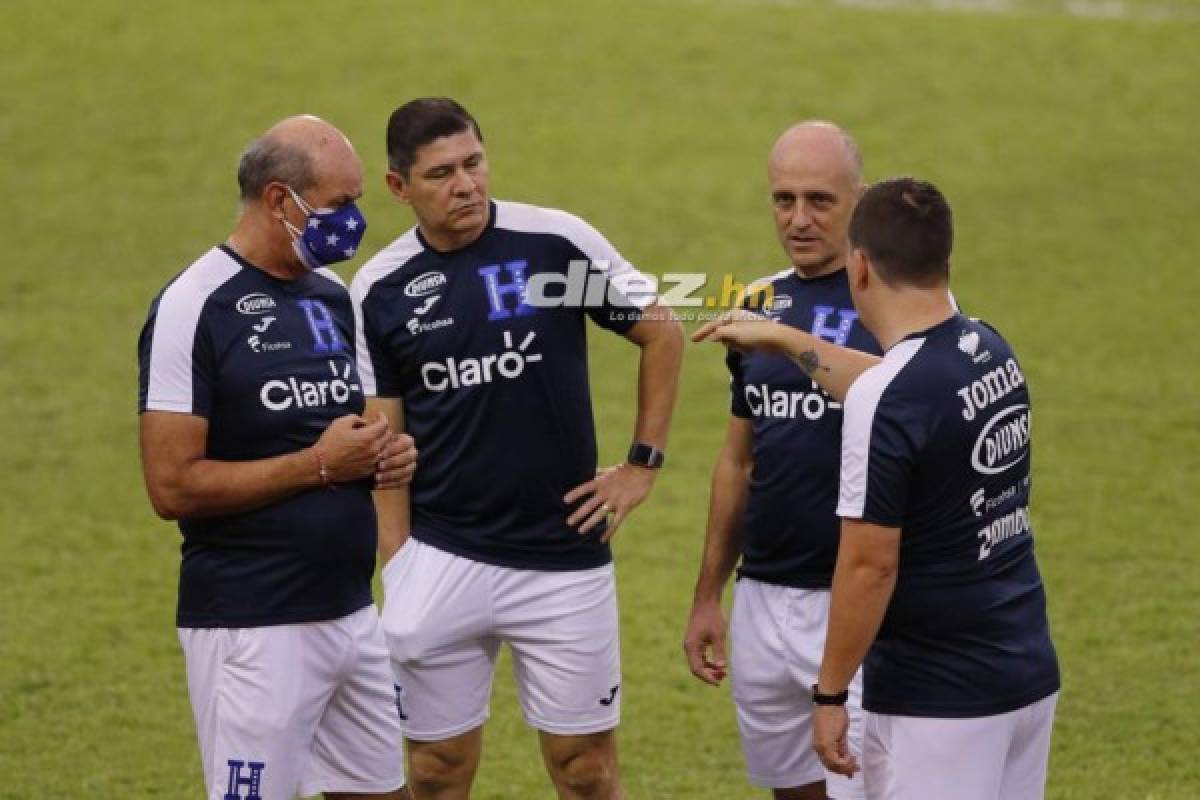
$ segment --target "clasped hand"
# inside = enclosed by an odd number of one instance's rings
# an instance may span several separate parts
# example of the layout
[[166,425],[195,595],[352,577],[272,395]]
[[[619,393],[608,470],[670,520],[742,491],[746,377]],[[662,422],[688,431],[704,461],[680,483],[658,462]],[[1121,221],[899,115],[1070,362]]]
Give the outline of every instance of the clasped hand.
[[329,475],[330,482],[336,483],[357,480],[374,475],[376,489],[394,489],[409,485],[415,473],[418,453],[412,436],[391,431],[387,417],[380,413],[374,420],[368,420],[358,415],[346,415],[335,420],[325,431],[316,444]]

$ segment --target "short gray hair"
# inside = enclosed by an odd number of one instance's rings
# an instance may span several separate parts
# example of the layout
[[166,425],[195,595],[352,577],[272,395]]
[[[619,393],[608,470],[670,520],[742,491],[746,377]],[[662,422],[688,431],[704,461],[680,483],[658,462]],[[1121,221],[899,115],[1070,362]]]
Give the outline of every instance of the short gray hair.
[[243,203],[251,202],[257,199],[269,183],[276,181],[285,183],[298,193],[303,193],[315,183],[313,160],[310,154],[293,144],[279,141],[277,137],[265,135],[250,142],[240,156],[237,173],[240,196]]

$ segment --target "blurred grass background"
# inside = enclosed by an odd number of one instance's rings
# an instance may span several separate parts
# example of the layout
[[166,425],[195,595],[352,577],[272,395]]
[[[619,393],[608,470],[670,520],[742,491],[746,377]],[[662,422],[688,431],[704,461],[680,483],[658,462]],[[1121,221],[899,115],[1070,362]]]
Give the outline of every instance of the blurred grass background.
[[[142,489],[136,446],[136,337],[149,301],[166,280],[227,234],[236,212],[235,157],[246,142],[282,116],[309,111],[338,124],[358,146],[367,173],[368,252],[397,236],[412,220],[384,191],[383,125],[392,108],[419,94],[452,94],[476,113],[488,142],[495,196],[567,208],[588,218],[643,270],[731,272],[746,280],[786,266],[772,233],[764,173],[766,151],[781,128],[806,116],[834,119],[858,136],[871,178],[913,172],[939,184],[958,216],[953,289],[966,310],[999,326],[1020,353],[1037,404],[1034,522],[1065,679],[1048,782],[1050,798],[1192,798],[1200,796],[1200,579],[1195,521],[1200,511],[1200,372],[1192,323],[1200,293],[1194,262],[1199,244],[1200,5],[1194,2],[652,0],[585,3],[490,2],[313,4],[5,0],[0,36],[0,178],[7,286],[0,300],[0,797],[149,798],[200,796],[200,772],[173,618],[179,534],[153,517]],[[621,757],[630,798],[758,797],[745,782],[728,691],[703,688],[690,677],[679,649],[702,539],[709,471],[727,416],[726,378],[716,349],[689,348],[668,471],[617,541],[625,672]],[[550,798],[533,734],[521,723],[506,661],[498,678],[476,798]],[[603,461],[621,459],[632,429],[634,352],[616,336],[592,335],[592,370]]]

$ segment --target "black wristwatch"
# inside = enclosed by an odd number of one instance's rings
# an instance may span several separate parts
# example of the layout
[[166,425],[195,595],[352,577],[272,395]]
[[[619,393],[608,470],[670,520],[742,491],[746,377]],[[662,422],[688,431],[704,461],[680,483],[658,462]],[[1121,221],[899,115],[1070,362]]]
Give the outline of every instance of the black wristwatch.
[[812,704],[820,706],[844,706],[848,699],[849,693],[848,689],[842,691],[834,694],[823,694],[818,691],[818,684],[812,685]]
[[627,458],[627,462],[636,466],[653,469],[661,468],[665,462],[665,453],[654,446],[640,442],[635,442],[630,448]]

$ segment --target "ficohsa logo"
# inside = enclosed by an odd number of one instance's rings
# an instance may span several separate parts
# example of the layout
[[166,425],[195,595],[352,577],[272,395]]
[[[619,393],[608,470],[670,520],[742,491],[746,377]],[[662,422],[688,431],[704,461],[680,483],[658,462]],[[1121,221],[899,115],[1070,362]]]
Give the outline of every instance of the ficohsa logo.
[[1008,407],[998,412],[989,420],[980,433],[972,452],[972,465],[978,473],[990,475],[1000,474],[1018,463],[1027,455],[1030,438],[1030,416],[1028,404],[1021,404]]
[[404,289],[405,295],[411,298],[420,298],[434,293],[447,283],[447,277],[442,272],[432,271],[418,276],[408,283]]
[[276,308],[276,304],[273,298],[261,292],[256,292],[241,297],[236,303],[236,310],[240,313],[246,315],[257,315]]

